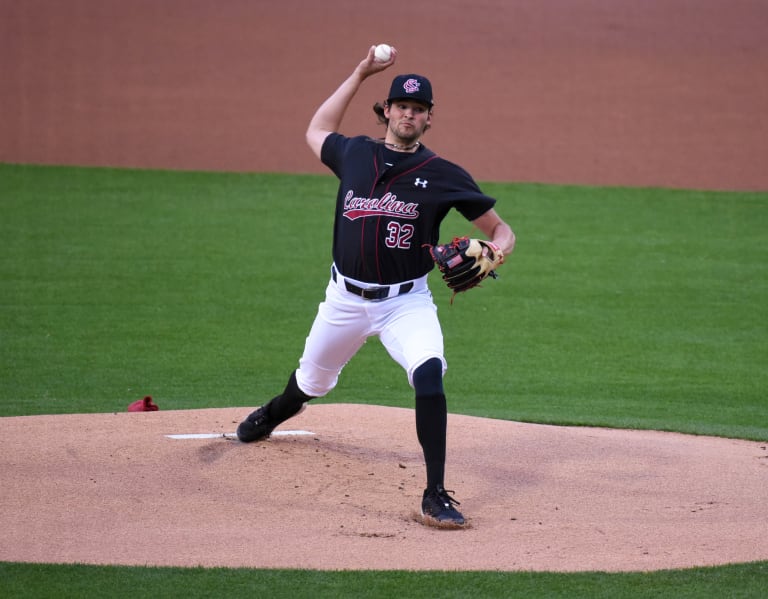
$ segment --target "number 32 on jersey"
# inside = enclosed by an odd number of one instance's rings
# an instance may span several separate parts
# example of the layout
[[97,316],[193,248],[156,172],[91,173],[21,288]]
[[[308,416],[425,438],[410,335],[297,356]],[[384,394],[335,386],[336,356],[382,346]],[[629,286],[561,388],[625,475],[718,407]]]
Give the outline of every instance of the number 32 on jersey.
[[411,246],[410,240],[414,233],[415,229],[413,225],[406,223],[400,223],[396,221],[390,221],[387,226],[388,235],[385,240],[387,247],[395,249],[409,249]]

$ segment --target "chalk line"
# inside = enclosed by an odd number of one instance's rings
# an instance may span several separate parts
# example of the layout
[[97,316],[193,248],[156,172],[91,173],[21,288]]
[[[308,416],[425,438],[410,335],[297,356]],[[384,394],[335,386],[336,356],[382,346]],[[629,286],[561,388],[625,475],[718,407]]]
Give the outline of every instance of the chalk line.
[[[237,438],[236,433],[195,433],[191,434],[168,434],[163,436],[172,439],[200,439],[225,438]],[[314,435],[314,432],[303,430],[289,430],[287,431],[274,431],[270,436],[289,436]]]

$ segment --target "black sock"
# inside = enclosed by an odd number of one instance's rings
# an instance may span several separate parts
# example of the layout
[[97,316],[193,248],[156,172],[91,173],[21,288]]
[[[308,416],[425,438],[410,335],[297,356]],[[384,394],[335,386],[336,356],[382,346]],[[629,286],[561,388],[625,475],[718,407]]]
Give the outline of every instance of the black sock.
[[416,396],[416,426],[417,436],[422,448],[425,460],[427,480],[427,488],[432,489],[438,485],[443,485],[444,481],[446,454],[447,417],[447,402],[444,394],[429,396]]
[[436,358],[432,358],[414,370],[413,383],[416,396],[415,401],[416,430],[418,439],[423,451],[426,466],[427,488],[431,489],[444,484],[446,453],[447,419],[447,404],[442,383],[442,361]]
[[294,371],[290,376],[286,387],[282,394],[274,398],[269,402],[268,407],[270,417],[279,423],[285,421],[298,413],[305,402],[310,401],[313,397],[308,396],[299,389]]

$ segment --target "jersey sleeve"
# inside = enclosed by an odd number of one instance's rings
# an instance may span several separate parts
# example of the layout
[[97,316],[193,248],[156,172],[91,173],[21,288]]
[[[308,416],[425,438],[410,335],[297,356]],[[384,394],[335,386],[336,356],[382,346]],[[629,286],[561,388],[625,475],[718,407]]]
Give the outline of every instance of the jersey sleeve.
[[346,146],[350,139],[338,133],[332,132],[326,138],[323,143],[321,150],[321,162],[329,168],[337,177],[342,178],[341,167]]
[[497,200],[483,193],[473,178],[462,168],[456,165],[452,165],[454,174],[450,187],[444,193],[444,199],[448,200],[458,212],[464,216],[467,220],[471,221],[481,216],[496,205]]
[[361,152],[361,148],[372,141],[366,136],[347,137],[335,132],[331,132],[326,138],[323,143],[321,150],[321,160],[339,179],[343,179],[345,169],[350,171],[359,168],[361,164],[360,161],[361,156],[366,156],[369,154]]

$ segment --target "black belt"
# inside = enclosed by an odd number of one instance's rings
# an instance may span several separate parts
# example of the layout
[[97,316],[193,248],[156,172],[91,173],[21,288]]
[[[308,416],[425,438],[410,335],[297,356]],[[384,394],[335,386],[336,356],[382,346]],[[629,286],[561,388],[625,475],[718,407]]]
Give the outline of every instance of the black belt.
[[[344,282],[346,288],[349,292],[357,295],[367,300],[379,301],[389,297],[392,286],[381,286],[365,288],[360,287],[345,279]],[[400,285],[396,295],[402,295],[411,291],[414,286],[414,282],[408,282]],[[335,283],[337,280],[336,268],[332,268],[332,277]]]

